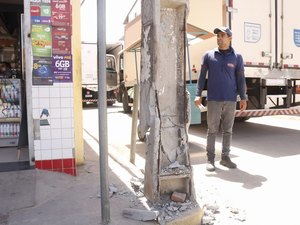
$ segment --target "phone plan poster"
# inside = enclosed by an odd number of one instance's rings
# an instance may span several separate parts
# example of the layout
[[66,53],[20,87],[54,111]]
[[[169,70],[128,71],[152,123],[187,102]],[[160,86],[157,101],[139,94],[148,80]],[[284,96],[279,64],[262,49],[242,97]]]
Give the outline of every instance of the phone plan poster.
[[70,0],[52,0],[51,3],[51,13],[52,17],[51,18],[53,27],[54,26],[70,26],[71,24],[71,9]]
[[70,55],[53,55],[52,60],[52,66],[54,82],[57,83],[65,83],[72,82],[72,56]]
[[32,73],[33,85],[53,85],[52,58],[34,58],[33,61],[33,69]]
[[71,54],[71,31],[70,27],[58,26],[60,27],[53,27],[52,30],[52,54]]
[[51,57],[52,55],[52,35],[51,26],[47,25],[39,24],[32,24],[31,31],[32,48],[33,56],[36,57]]
[[50,0],[46,1],[42,1],[44,2],[38,4],[36,3],[31,2],[30,8],[31,16],[31,20],[32,24],[51,24],[51,9]]

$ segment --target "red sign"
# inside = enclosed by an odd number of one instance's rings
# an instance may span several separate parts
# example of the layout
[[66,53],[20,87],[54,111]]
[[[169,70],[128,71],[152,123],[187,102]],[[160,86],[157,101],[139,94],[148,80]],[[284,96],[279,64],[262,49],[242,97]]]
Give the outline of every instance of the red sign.
[[31,5],[30,9],[31,15],[32,16],[40,16],[40,6],[38,5]]
[[70,26],[71,24],[71,11],[70,0],[52,0],[51,3],[52,22],[52,25],[55,26]]
[[52,50],[53,54],[71,54],[71,31],[70,27],[62,26],[58,27],[53,27],[52,30]]

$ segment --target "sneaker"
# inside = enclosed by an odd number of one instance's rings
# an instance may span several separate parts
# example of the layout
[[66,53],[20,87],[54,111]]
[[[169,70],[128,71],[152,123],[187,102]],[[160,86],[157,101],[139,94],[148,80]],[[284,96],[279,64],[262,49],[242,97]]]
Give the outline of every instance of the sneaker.
[[237,165],[231,161],[230,157],[228,156],[222,156],[222,160],[221,158],[220,164],[228,168],[235,169],[233,168],[237,168]]
[[207,161],[206,168],[207,171],[211,172],[215,171],[215,167],[214,162],[208,161]]

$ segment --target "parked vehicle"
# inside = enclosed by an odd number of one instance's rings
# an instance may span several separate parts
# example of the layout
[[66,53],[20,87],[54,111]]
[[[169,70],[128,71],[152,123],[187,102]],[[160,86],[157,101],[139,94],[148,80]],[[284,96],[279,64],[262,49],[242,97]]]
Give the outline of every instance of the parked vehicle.
[[[82,97],[83,105],[90,104],[96,104],[98,99],[98,84],[97,61],[97,43],[82,43]],[[107,86],[106,84],[107,92],[107,104],[110,105],[114,104],[116,100],[116,93],[118,89],[118,77],[116,69],[116,60],[115,56],[110,54],[106,54],[106,74]]]
[[[299,104],[300,90],[300,22],[297,18],[297,0],[273,0],[265,1],[255,0],[247,2],[239,0],[228,1],[220,0],[211,1],[199,0],[190,0],[190,8],[187,23],[188,50],[187,81],[194,91],[199,73],[202,55],[208,50],[216,47],[216,39],[212,33],[215,27],[222,25],[230,27],[233,32],[232,44],[235,50],[242,54],[244,60],[248,99],[248,109],[242,112],[237,109],[236,116],[241,120],[245,120],[251,117],[274,115],[300,114]],[[139,52],[141,28],[140,3],[137,1],[125,20],[124,51],[124,80],[123,107],[125,112],[130,112],[133,95],[133,85],[139,80],[140,57]],[[206,120],[206,112],[202,112],[202,120]]]
[[241,1],[229,1],[226,7],[227,23],[234,32],[233,44],[237,50],[241,53],[245,61],[247,85],[247,90],[249,98],[249,107],[247,112],[238,112],[237,115],[243,117],[248,117],[283,114],[299,114],[299,108],[292,107],[299,105],[300,83],[300,21],[297,19],[296,0],[281,0],[259,1],[257,0],[246,3]]

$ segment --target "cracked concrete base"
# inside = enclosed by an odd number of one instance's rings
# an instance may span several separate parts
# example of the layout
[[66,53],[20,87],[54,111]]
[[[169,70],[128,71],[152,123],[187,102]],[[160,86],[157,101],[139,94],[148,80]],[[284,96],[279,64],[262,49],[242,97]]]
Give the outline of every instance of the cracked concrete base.
[[184,224],[193,225],[201,225],[201,221],[203,217],[204,213],[204,212],[203,208],[197,207],[190,210],[184,212],[179,216],[181,217],[176,218],[173,220],[165,223],[165,225],[180,225]]

